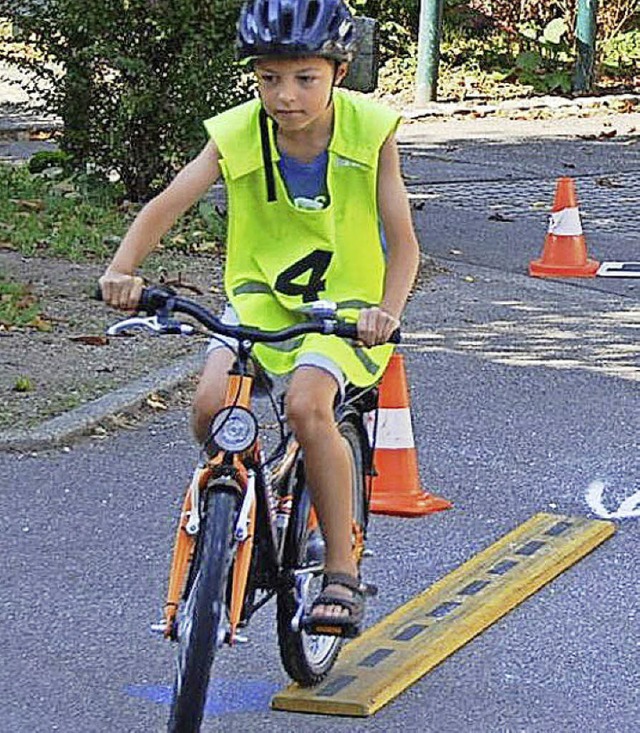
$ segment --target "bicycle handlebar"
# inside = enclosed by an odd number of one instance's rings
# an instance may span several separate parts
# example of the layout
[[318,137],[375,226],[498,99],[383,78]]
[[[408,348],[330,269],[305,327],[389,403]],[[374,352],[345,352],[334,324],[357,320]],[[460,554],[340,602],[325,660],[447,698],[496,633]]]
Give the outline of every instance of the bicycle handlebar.
[[[308,321],[275,331],[266,331],[256,328],[224,323],[203,306],[188,298],[183,297],[168,289],[156,286],[143,287],[138,308],[152,315],[159,311],[183,313],[192,317],[212,332],[222,335],[253,342],[272,343],[279,342],[309,333],[319,333],[357,340],[359,338],[356,324],[327,318],[317,321]],[[400,329],[396,329],[389,339],[390,343],[400,343],[401,338]],[[102,294],[99,288],[96,292],[96,298],[102,301]]]

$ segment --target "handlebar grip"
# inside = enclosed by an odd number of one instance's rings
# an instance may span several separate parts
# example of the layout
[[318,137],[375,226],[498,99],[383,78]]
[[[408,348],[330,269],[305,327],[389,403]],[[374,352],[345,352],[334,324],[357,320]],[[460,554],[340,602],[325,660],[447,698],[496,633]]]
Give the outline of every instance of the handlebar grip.
[[150,299],[149,288],[143,288],[141,292],[140,297],[138,303],[138,309],[143,310],[154,309],[151,305]]
[[144,311],[151,315],[164,308],[169,300],[176,295],[174,291],[168,287],[150,285],[152,286],[143,287],[141,291],[137,306],[137,311]]
[[[148,295],[146,295],[146,291],[149,290],[154,294],[157,292],[164,293],[166,297],[174,293],[169,289],[165,289],[155,286],[149,288],[143,287],[140,299],[138,305],[138,309],[146,309],[149,305],[153,311],[163,303],[151,302]],[[101,286],[97,285],[91,297],[96,300],[104,303],[104,299]],[[139,278],[141,282],[143,282],[142,278]]]
[[350,323],[340,322],[335,324],[335,330],[332,332],[339,337],[357,340],[358,336],[357,325],[354,323]]
[[[358,340],[358,334],[357,325],[353,323],[338,323],[334,332],[336,336],[357,340]],[[400,328],[396,328],[388,339],[388,343],[399,344],[401,341],[401,333]]]
[[[95,289],[93,293],[92,298],[93,299],[100,302],[104,302],[102,290],[98,284]],[[139,308],[143,308],[142,304],[146,289],[143,290],[139,303],[140,303]]]

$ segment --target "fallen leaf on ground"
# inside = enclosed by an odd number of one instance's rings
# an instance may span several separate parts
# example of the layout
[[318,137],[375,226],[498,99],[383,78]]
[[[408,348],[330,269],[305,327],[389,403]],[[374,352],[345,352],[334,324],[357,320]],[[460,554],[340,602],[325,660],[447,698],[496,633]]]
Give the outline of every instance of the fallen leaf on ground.
[[578,138],[584,140],[593,141],[611,139],[617,135],[617,130],[613,129],[609,131],[602,130],[599,134],[595,134],[577,135]]
[[29,140],[35,141],[42,140],[48,140],[52,138],[55,134],[48,130],[41,131],[29,131]]
[[623,188],[624,184],[606,177],[596,178],[596,184],[604,187],[611,188]]
[[202,295],[203,293],[202,289],[197,285],[183,280],[180,276],[179,278],[175,279],[169,279],[165,280],[162,284],[170,287],[181,288],[192,292],[198,295]]
[[131,429],[135,428],[135,420],[130,416],[126,414],[121,413],[117,413],[109,418],[109,422],[113,427],[118,428],[127,429]]
[[19,207],[31,211],[40,211],[44,209],[44,202],[41,200],[19,199],[10,199],[10,202]]
[[31,327],[36,328],[38,331],[47,332],[52,330],[52,326],[51,322],[47,320],[40,316],[35,316],[27,325]]
[[629,113],[636,110],[635,109],[638,104],[636,100],[620,100],[617,104],[613,105],[617,108],[617,110],[623,113]]
[[109,340],[106,336],[100,335],[79,335],[75,336],[69,336],[70,340],[88,345],[95,346],[104,346],[108,344]]
[[167,410],[168,407],[165,401],[156,394],[152,393],[146,400],[146,404],[153,409],[160,410]]
[[217,251],[221,246],[215,241],[207,241],[209,240],[194,244],[194,249],[199,252],[206,252]]

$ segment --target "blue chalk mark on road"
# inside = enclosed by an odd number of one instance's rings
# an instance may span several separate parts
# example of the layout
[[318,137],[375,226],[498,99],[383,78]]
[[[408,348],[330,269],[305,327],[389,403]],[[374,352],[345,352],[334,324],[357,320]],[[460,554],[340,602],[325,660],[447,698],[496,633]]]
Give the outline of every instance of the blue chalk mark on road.
[[[254,680],[224,679],[213,679],[210,684],[205,709],[205,716],[218,716],[242,713],[268,711],[271,699],[282,686],[273,682]],[[171,703],[172,687],[163,685],[129,685],[124,688],[126,695],[167,706]]]

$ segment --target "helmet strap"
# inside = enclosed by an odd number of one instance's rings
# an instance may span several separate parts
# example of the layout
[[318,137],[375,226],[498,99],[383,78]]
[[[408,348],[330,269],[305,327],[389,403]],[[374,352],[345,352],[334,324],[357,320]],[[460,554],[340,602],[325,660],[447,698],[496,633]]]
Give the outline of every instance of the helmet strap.
[[333,91],[336,84],[337,74],[339,66],[339,62],[336,60],[334,60],[333,79],[332,77],[331,89],[329,97],[326,108],[329,108],[333,101]]
[[277,199],[274,171],[271,151],[271,147],[268,123],[268,117],[264,106],[261,106],[259,117],[260,136],[261,140],[262,153],[268,202],[275,202]]

